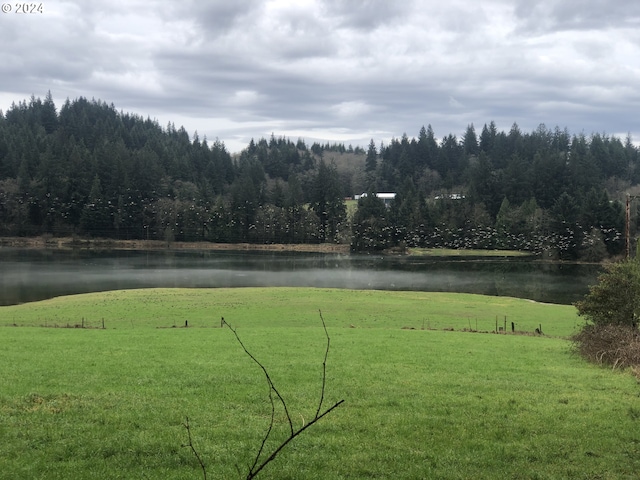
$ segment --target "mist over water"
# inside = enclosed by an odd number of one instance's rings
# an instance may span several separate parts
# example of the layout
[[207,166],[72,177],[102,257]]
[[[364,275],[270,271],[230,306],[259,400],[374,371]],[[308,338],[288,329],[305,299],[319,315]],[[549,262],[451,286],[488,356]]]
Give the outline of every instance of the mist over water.
[[599,271],[598,266],[563,264],[545,264],[527,260],[485,259],[471,260],[404,257],[386,257],[378,255],[352,255],[248,252],[139,252],[104,252],[0,249],[0,305],[21,303],[70,294],[119,289],[166,287],[214,288],[225,287],[295,286],[331,288],[461,292],[520,297],[544,302],[571,303],[584,295]]

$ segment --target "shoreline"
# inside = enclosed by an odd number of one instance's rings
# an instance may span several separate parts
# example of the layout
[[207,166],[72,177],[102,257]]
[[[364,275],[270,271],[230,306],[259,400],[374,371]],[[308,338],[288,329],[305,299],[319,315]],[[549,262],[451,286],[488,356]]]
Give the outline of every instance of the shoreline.
[[158,240],[123,240],[94,238],[60,237],[41,237],[0,237],[0,248],[47,249],[70,250],[135,250],[200,251],[220,250],[247,251],[297,252],[312,253],[350,253],[350,245],[334,244],[260,244],[238,243],[188,242],[169,242]]
[[[351,254],[350,246],[345,244],[262,244],[240,243],[186,242],[168,242],[160,240],[123,240],[99,238],[55,237],[47,235],[35,237],[0,237],[0,249],[6,248],[46,250],[128,251],[233,251],[282,252]],[[381,252],[376,252],[381,255],[392,256],[398,255],[419,258],[447,258],[459,261],[501,259],[520,259],[540,263],[561,264],[565,263],[603,265],[615,259],[606,259],[600,262],[566,261],[561,260],[543,259],[527,252],[482,250],[465,251],[465,250],[454,251],[446,249],[409,249],[402,251],[391,249]]]

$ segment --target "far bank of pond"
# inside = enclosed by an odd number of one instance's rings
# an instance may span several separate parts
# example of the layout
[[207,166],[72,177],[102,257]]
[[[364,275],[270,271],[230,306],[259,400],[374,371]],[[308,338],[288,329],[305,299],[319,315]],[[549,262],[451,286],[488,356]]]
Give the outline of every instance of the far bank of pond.
[[[93,238],[40,236],[38,237],[0,237],[0,248],[5,247],[23,249],[44,249],[112,251],[120,250],[187,251],[208,251],[212,250],[235,251],[297,252],[318,253],[335,253],[346,254],[350,253],[350,246],[345,244],[322,243],[318,244],[272,244],[238,243],[188,242],[169,242],[157,240],[124,240]],[[511,250],[477,250],[433,248],[409,248],[405,249],[393,249],[383,254],[418,256],[443,257],[533,257],[530,252]]]
[[449,257],[382,255],[360,255],[338,252],[275,251],[198,249],[193,247],[188,249],[106,250],[87,248],[38,248],[33,245],[29,248],[0,247],[0,305],[29,302],[62,295],[121,289],[161,287],[243,287],[296,286],[329,288],[455,292],[526,298],[542,302],[569,304],[581,298],[595,281],[601,267],[597,265],[540,262],[529,258],[505,257]]
[[339,244],[267,244],[192,242],[169,242],[157,240],[123,240],[92,238],[60,237],[44,237],[0,237],[0,248],[5,247],[23,249],[97,250],[101,251],[110,250],[169,251],[208,251],[212,250],[235,251],[307,252],[312,253],[349,253],[350,249],[349,245]]

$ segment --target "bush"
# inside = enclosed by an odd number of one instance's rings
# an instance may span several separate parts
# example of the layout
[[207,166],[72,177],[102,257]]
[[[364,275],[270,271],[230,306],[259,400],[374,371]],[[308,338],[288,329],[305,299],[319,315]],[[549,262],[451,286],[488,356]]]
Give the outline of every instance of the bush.
[[615,368],[640,367],[640,331],[633,326],[621,324],[588,324],[578,333],[572,337],[574,350],[584,358],[595,363],[609,365]]
[[604,272],[598,277],[598,283],[590,287],[589,293],[581,301],[574,303],[580,315],[586,317],[589,322],[596,325],[606,325],[613,324],[637,327],[637,319],[640,312],[640,263],[634,259],[613,263],[606,266]]

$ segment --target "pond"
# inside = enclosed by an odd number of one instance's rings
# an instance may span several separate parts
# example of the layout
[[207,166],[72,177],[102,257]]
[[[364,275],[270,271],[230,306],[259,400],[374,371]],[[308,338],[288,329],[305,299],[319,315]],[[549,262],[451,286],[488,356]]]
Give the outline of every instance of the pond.
[[288,286],[327,287],[357,289],[404,290],[476,293],[489,295],[521,297],[543,302],[568,304],[580,299],[595,280],[600,270],[598,265],[559,263],[546,263],[530,260],[503,258],[486,259],[415,257],[366,255],[211,251],[186,252],[176,251],[121,251],[99,252],[83,250],[26,250],[0,247],[0,305],[16,304],[70,294],[121,289],[160,287],[221,287]]

